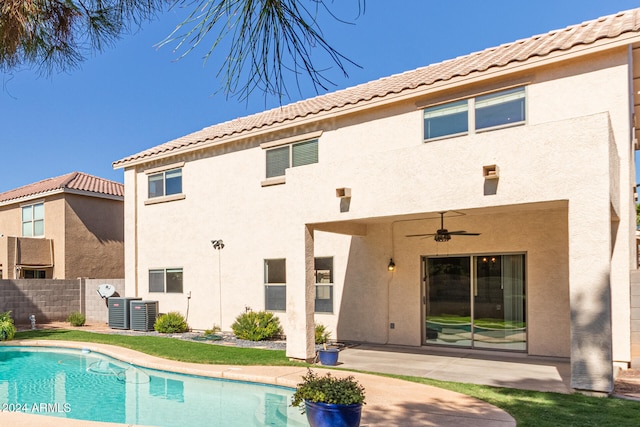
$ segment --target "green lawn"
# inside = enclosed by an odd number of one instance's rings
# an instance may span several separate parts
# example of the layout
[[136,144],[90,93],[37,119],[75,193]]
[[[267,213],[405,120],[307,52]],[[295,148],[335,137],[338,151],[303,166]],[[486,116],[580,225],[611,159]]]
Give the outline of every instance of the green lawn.
[[[640,402],[611,398],[590,397],[578,394],[549,393],[448,382],[405,376],[391,376],[393,377],[434,386],[466,394],[488,402],[508,412],[516,419],[518,427],[590,427],[635,427],[640,426]],[[308,366],[307,364],[289,361],[283,351],[231,347],[152,336],[133,336],[110,334],[102,334],[72,330],[40,330],[16,333],[16,340],[42,339],[77,341],[110,344],[132,349],[152,355],[174,360],[199,363],[245,365],[271,365]]]
[[416,377],[394,375],[393,377],[434,386],[458,392],[478,398],[496,406],[506,411],[516,419],[518,427],[640,427],[640,402],[615,398],[591,397],[576,393],[568,394],[541,392],[458,383],[440,381]]
[[148,354],[173,360],[195,363],[215,364],[250,365],[265,365],[308,366],[303,363],[290,361],[286,356],[284,351],[231,347],[206,344],[198,342],[154,336],[130,336],[126,335],[94,333],[75,330],[36,330],[36,331],[17,332],[14,339],[19,340],[39,339],[89,342],[114,345],[131,349]]

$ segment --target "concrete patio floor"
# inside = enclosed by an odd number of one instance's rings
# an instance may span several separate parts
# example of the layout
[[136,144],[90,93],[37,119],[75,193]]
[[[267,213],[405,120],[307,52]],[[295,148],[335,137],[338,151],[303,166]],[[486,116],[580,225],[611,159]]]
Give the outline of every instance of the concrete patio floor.
[[[361,427],[386,426],[411,427],[415,426],[512,427],[516,425],[514,419],[507,413],[487,403],[465,395],[425,385],[362,373],[353,373],[366,389],[367,403],[363,410]],[[50,346],[59,346],[84,349],[105,354],[144,367],[221,378],[260,382],[284,386],[295,387],[306,372],[306,368],[292,367],[204,365],[171,361],[151,356],[128,349],[101,344],[55,341],[10,341],[7,345]],[[109,423],[95,423],[69,419],[19,413],[1,412],[0,425],[14,427],[58,426],[73,427],[107,427],[116,425]],[[377,366],[385,372],[384,365],[393,364],[393,353],[374,350],[373,356],[366,356],[365,349],[349,348],[342,353],[343,363],[338,367],[371,370]],[[407,367],[406,374],[415,375],[417,371],[411,372],[411,353],[401,353],[402,361],[396,360],[395,365]],[[335,376],[344,376],[352,373],[338,370],[330,370]],[[378,353],[386,354],[392,359],[383,362]],[[449,369],[456,370],[456,366],[452,364]],[[363,358],[361,362],[356,362],[358,358]]]
[[358,344],[349,345],[340,352],[338,367],[363,371],[413,376],[448,381],[549,392],[569,393],[574,392],[570,386],[570,362],[566,359],[529,356],[517,353],[509,354],[504,353],[471,351],[460,349],[452,349],[387,345]]

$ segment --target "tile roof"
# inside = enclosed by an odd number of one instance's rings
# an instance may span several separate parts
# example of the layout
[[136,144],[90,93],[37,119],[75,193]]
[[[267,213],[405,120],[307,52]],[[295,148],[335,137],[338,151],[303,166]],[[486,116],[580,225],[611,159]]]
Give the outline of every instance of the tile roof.
[[0,203],[9,201],[25,197],[41,194],[60,189],[68,189],[94,193],[111,196],[124,197],[124,185],[119,183],[90,175],[80,172],[73,172],[68,174],[57,177],[47,179],[8,191],[0,194]]
[[304,100],[266,111],[217,124],[119,160],[113,163],[113,167],[122,167],[129,162],[192,147],[221,138],[249,131],[364,102],[443,81],[496,67],[502,67],[515,62],[522,62],[535,57],[543,57],[555,51],[565,51],[577,46],[591,44],[599,40],[615,38],[626,33],[640,33],[640,9],[633,9],[586,22],[477,52],[442,62]]

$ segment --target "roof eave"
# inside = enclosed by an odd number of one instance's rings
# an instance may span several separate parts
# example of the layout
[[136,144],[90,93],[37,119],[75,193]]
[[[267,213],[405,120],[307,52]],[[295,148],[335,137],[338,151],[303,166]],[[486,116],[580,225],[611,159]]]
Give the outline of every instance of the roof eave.
[[20,204],[60,194],[72,194],[113,200],[120,201],[124,201],[124,196],[120,196],[83,190],[63,188],[58,188],[31,194],[2,201],[0,201],[0,207],[5,206],[9,206],[15,204]]

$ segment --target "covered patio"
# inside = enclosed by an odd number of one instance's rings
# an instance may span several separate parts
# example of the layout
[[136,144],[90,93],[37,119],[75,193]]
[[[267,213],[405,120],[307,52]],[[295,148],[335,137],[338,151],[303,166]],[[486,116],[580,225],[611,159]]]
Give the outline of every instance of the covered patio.
[[[347,235],[347,263],[341,290],[336,284],[336,323],[328,325],[338,341],[402,349],[401,354],[439,355],[443,352],[464,361],[514,359],[529,364],[533,357],[559,361],[561,369],[552,364],[554,388],[558,392],[574,389],[610,392],[613,387],[613,364],[611,341],[611,299],[608,275],[610,268],[608,251],[602,247],[585,247],[569,230],[580,230],[582,218],[572,218],[567,200],[435,211],[412,214],[308,224],[305,230],[304,262],[306,287],[289,287],[288,302],[306,308],[306,322],[291,323],[294,330],[288,332],[287,355],[306,360],[313,356],[313,324],[330,318],[316,315],[313,310],[315,292],[314,255],[323,253],[326,235]],[[455,232],[447,239],[433,239],[444,229]],[[455,266],[457,272],[436,273],[434,268]],[[500,379],[499,370],[486,370],[487,378]],[[462,378],[483,373],[469,371],[461,370]],[[348,349],[344,356],[355,353],[357,349]],[[348,363],[357,364],[357,356]],[[455,325],[452,321],[463,322],[462,326]]]

